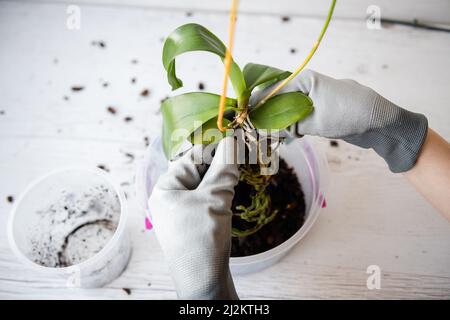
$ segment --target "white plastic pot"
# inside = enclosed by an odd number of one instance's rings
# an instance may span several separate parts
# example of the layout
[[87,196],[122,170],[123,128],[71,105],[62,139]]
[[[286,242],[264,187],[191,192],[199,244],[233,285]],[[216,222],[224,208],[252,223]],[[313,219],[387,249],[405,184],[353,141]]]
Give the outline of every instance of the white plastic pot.
[[[318,150],[314,149],[310,140],[307,136],[302,138],[293,140],[289,143],[280,146],[280,157],[284,158],[288,165],[294,168],[302,188],[306,205],[306,215],[304,223],[300,229],[290,238],[278,246],[265,252],[254,255],[243,257],[232,257],[230,260],[230,267],[233,274],[244,274],[259,271],[272,265],[282,258],[295,245],[306,235],[316,220],[320,212],[321,208],[325,207],[325,188],[328,183],[329,172],[327,163],[324,157]],[[167,170],[167,161],[163,153],[161,140],[158,136],[149,146],[143,161],[138,167],[136,178],[136,193],[141,207],[146,216],[147,229],[151,229],[151,225],[150,214],[148,206],[148,200],[154,185],[161,174]]]
[[[67,168],[52,172],[30,184],[14,205],[8,223],[8,239],[12,250],[19,259],[33,270],[44,273],[51,279],[61,279],[66,281],[68,287],[100,287],[113,280],[120,275],[128,263],[131,251],[131,245],[126,229],[127,212],[125,198],[120,188],[118,188],[101,169]],[[60,264],[62,255],[67,263]]]

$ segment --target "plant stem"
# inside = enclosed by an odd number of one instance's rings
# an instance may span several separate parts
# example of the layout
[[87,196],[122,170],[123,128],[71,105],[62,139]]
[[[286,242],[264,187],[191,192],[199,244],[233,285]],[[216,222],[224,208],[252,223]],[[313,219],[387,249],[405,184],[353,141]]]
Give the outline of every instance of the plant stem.
[[284,80],[274,89],[268,94],[257,104],[255,108],[257,108],[263,104],[269,99],[275,95],[280,90],[291,80],[297,76],[304,68],[308,63],[316,51],[319,46],[326,31],[330,22],[335,6],[337,0],[333,0],[329,10],[327,18],[320,34],[318,38],[314,44],[313,47],[306,58],[303,62],[289,77]]
[[[232,236],[237,237],[245,237],[253,234],[275,218],[278,214],[278,210],[272,208],[270,195],[268,189],[272,176],[262,176],[259,170],[263,164],[259,159],[260,146],[256,141],[256,145],[258,156],[258,164],[252,165],[247,163],[239,167],[240,175],[240,180],[246,183],[252,188],[251,199],[251,204],[247,206],[240,205],[236,206],[234,215],[245,222],[245,226],[252,225],[248,229],[241,230],[235,227],[232,228]],[[297,76],[310,60],[319,46],[330,22],[335,6],[336,0],[332,0],[331,6],[329,10],[327,18],[319,36],[310,52],[304,61],[291,76],[286,79],[257,104],[256,108],[263,104],[292,79]],[[226,85],[230,68],[229,64],[231,60],[231,52],[234,29],[234,19],[232,18],[229,31],[230,40],[229,47],[226,58],[230,59],[229,61],[225,60],[224,90],[222,93],[217,124],[218,128],[222,131],[222,123],[223,111],[222,100],[226,95]],[[241,111],[236,115],[233,123],[236,126],[242,126],[247,117],[247,112],[248,96],[243,99],[239,99],[238,107]],[[235,18],[233,11],[236,4],[234,0],[230,16]],[[269,143],[268,153],[270,157],[272,151]],[[244,130],[250,130],[245,125]]]
[[223,83],[222,94],[220,98],[219,108],[218,115],[217,123],[218,129],[223,133],[226,129],[222,124],[227,92],[228,80],[230,72],[231,64],[231,59],[232,61],[231,54],[233,49],[235,28],[236,18],[237,12],[238,0],[232,0],[232,5],[230,13],[230,22],[228,32],[229,37],[228,42],[228,48],[226,52],[225,59],[224,64],[225,62],[225,70],[223,79]]

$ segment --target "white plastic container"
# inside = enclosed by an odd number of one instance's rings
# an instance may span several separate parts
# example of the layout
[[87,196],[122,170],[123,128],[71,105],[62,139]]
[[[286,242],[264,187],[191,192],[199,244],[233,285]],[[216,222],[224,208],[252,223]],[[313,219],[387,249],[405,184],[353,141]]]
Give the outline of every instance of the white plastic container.
[[127,212],[125,198],[121,190],[111,181],[106,173],[99,169],[67,168],[52,172],[30,184],[13,206],[8,225],[8,239],[12,250],[19,259],[33,270],[47,274],[50,279],[65,279],[67,287],[100,287],[113,280],[120,275],[128,263],[131,251],[130,239],[126,231]]
[[[329,174],[327,162],[322,154],[313,148],[311,141],[307,136],[302,138],[293,140],[288,144],[284,144],[280,146],[280,156],[285,159],[289,166],[293,167],[296,173],[305,196],[306,212],[305,222],[301,228],[289,239],[275,248],[259,254],[243,257],[232,257],[230,260],[230,266],[231,270],[234,275],[255,272],[271,266],[279,260],[295,245],[306,235],[316,220],[320,212],[321,208],[325,207],[325,188],[328,183],[328,178]],[[154,185],[161,174],[167,170],[167,161],[163,153],[161,139],[157,138],[149,146],[143,161],[138,167],[136,178],[136,192],[141,208],[146,215],[147,229],[151,228],[148,200]]]

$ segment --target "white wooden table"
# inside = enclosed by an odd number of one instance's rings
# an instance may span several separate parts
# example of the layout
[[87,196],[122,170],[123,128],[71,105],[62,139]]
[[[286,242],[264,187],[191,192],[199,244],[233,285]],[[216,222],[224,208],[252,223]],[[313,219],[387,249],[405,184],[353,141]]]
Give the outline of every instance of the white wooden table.
[[[81,5],[81,30],[71,31],[65,27],[67,5],[62,3],[0,2],[0,226],[0,298],[48,298],[91,299],[118,298],[157,299],[176,298],[159,246],[153,233],[144,231],[143,218],[135,203],[133,185],[135,165],[145,150],[144,136],[151,140],[160,132],[159,101],[170,93],[161,62],[162,38],[177,26],[190,21],[203,24],[225,40],[228,17],[219,10],[194,11],[190,17],[182,10],[133,6]],[[240,296],[245,299],[345,298],[450,298],[450,224],[433,209],[401,176],[389,173],[385,164],[372,151],[360,150],[342,142],[333,149],[326,140],[317,139],[318,147],[323,149],[329,159],[331,184],[326,208],[307,237],[276,265],[264,271],[234,279]],[[61,283],[32,272],[18,262],[8,247],[5,228],[11,205],[6,199],[10,195],[16,198],[31,180],[57,167],[69,165],[99,165],[104,164],[129,195],[131,220],[128,227],[133,239],[133,255],[128,267],[120,278],[103,288],[88,290],[67,288]],[[310,67],[336,77],[353,78],[374,88],[393,101],[412,110],[427,114],[431,126],[450,140],[450,79],[450,34],[397,27],[368,30],[364,21],[353,19],[335,19]],[[294,16],[285,24],[277,14],[254,14],[248,12],[239,17],[235,57],[238,63],[258,62],[293,70],[309,49],[322,25],[322,19]],[[190,54],[179,59],[179,73],[187,86],[180,91],[195,91],[200,81],[204,83],[207,91],[219,92],[223,65],[208,54]],[[366,268],[370,265],[378,265],[382,270],[381,290],[368,290]],[[84,86],[84,91],[72,92],[71,86]],[[109,105],[117,109],[116,115],[106,112]],[[103,41],[106,46],[92,45],[92,41]],[[139,95],[145,89],[149,89],[149,97]],[[132,153],[136,158],[131,162],[126,153]],[[125,122],[124,117],[132,117],[133,121]],[[131,289],[129,296],[122,288]]]

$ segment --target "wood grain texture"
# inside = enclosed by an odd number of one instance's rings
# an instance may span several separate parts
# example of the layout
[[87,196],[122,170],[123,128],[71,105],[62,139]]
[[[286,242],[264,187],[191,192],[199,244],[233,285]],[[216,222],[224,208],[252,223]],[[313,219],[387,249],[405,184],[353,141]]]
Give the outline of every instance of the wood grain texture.
[[[369,6],[376,5],[380,10],[382,17],[387,18],[411,21],[415,19],[425,22],[448,24],[450,23],[450,2],[446,0],[398,0],[394,1],[386,0],[339,0],[335,13],[336,18],[365,20],[367,16],[367,10]],[[240,2],[240,12],[251,14],[263,14],[276,15],[325,17],[331,0],[280,0],[276,1],[268,0],[245,0]],[[192,0],[166,0],[162,2],[158,0],[128,0],[125,2],[121,0],[79,0],[75,1],[63,0],[53,0],[53,2],[57,2],[69,4],[77,3],[83,5],[106,5],[135,7],[157,9],[164,9],[188,11],[210,11],[224,13],[229,11],[230,1]]]
[[[127,193],[130,207],[130,222],[128,226],[133,242],[132,260],[122,276],[103,289],[67,289],[64,284],[32,272],[18,262],[9,249],[4,228],[0,228],[0,298],[104,299],[109,298],[163,299],[176,298],[161,251],[153,233],[144,231],[143,217],[134,200],[134,170],[145,149],[145,136],[150,140],[160,133],[161,117],[158,111],[160,100],[170,93],[161,62],[162,38],[180,24],[191,21],[203,24],[225,39],[227,16],[219,12],[195,12],[190,18],[181,11],[102,6],[82,6],[82,27],[78,32],[65,29],[66,4],[43,4],[0,2],[0,156],[0,225],[5,226],[12,205],[5,200],[10,194],[16,198],[31,180],[57,167],[69,165],[105,165]],[[274,299],[441,298],[450,299],[450,225],[399,175],[390,174],[385,164],[371,151],[358,149],[342,142],[332,148],[325,139],[316,139],[316,145],[326,153],[331,173],[327,206],[306,238],[275,266],[261,272],[235,278],[240,298]],[[427,114],[431,126],[449,140],[450,134],[448,103],[450,97],[448,71],[450,67],[450,44],[447,34],[397,27],[369,31],[362,20],[338,20],[332,22],[325,40],[309,67],[335,77],[355,79],[375,89],[399,105]],[[242,65],[247,62],[263,63],[292,70],[309,50],[322,24],[321,19],[294,17],[286,24],[276,15],[242,14],[238,21],[235,58]],[[219,92],[223,65],[209,54],[191,54],[179,58],[178,71],[187,86],[179,92],[196,91],[200,81],[204,83],[207,91]],[[379,265],[382,271],[381,290],[366,289],[367,267],[373,264]],[[77,93],[70,90],[75,84],[85,89]],[[93,45],[92,41],[104,41],[105,48]],[[151,90],[147,98],[139,94],[145,89]],[[111,106],[118,110],[115,115],[106,110]],[[126,153],[132,153],[136,158],[131,162]],[[125,122],[124,117],[132,117],[133,121]],[[122,288],[132,289],[129,296]]]

